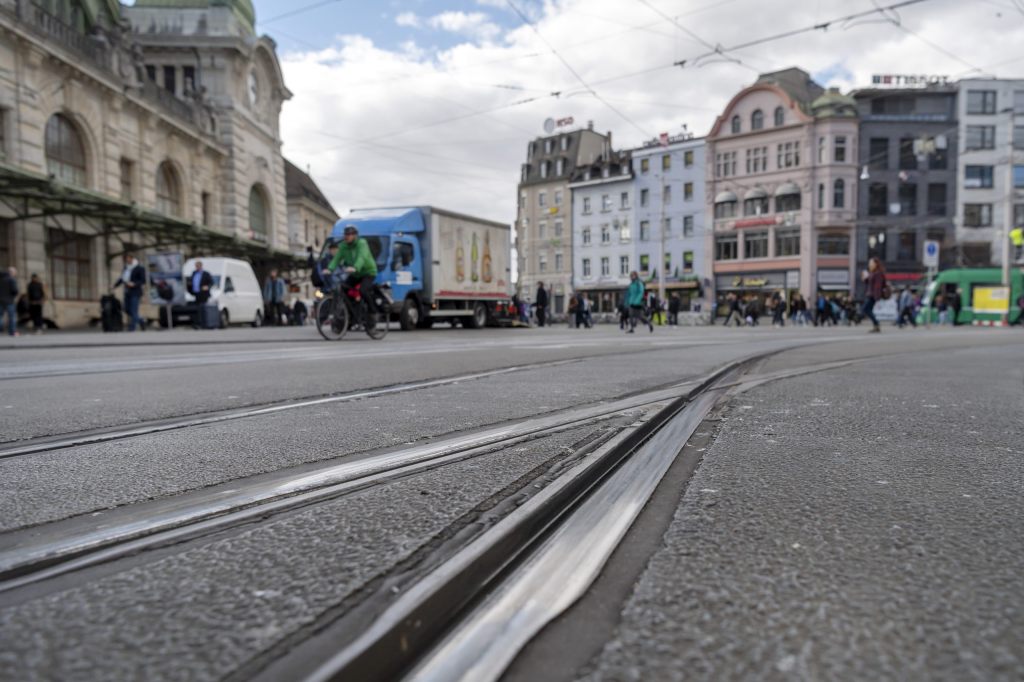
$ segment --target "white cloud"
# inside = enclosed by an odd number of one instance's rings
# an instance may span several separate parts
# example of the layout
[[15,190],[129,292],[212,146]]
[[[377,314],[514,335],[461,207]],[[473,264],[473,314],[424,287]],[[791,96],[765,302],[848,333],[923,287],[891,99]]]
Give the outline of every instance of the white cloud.
[[399,26],[417,28],[421,26],[421,19],[413,12],[403,12],[395,16],[395,23]]
[[[888,23],[833,24],[827,29],[733,53],[745,66],[712,58],[680,69],[672,63],[706,52],[706,48],[638,3],[618,0],[546,0],[536,25],[538,30],[607,102],[628,117],[628,123],[586,91],[528,26],[505,30],[480,27],[491,23],[483,13],[444,13],[420,22],[466,36],[465,42],[444,50],[424,50],[409,43],[392,50],[382,49],[363,36],[345,36],[323,51],[281,55],[286,81],[295,98],[285,105],[282,121],[285,154],[301,167],[311,164],[315,178],[341,213],[358,206],[427,203],[507,222],[514,221],[518,173],[529,141],[541,133],[544,118],[572,116],[580,126],[592,119],[600,131],[614,131],[615,147],[633,146],[663,131],[677,132],[682,124],[703,135],[732,96],[763,72],[797,65],[812,73],[835,74],[827,84],[847,89],[867,86],[873,73],[934,73],[961,76],[971,68]],[[1024,47],[1016,54],[1013,45],[1024,45],[1024,16],[993,4],[928,2],[901,10],[904,26],[966,61],[1002,77],[1024,76]],[[782,5],[754,0],[703,0],[703,4],[680,17],[679,22],[712,44],[735,45],[754,38],[814,24],[872,6],[867,1],[833,0]],[[668,12],[669,0],[656,0],[655,5]]]
[[447,11],[429,18],[429,25],[434,28],[451,32],[486,41],[491,41],[501,33],[501,29],[485,14],[480,12]]

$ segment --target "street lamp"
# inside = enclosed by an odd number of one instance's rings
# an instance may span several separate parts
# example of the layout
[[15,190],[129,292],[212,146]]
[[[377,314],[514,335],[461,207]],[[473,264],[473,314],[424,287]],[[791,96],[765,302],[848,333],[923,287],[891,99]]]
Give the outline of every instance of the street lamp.
[[1009,143],[1008,150],[1006,201],[1002,239],[1002,259],[1001,263],[1002,267],[1001,281],[1007,295],[1007,307],[1003,322],[1008,323],[1010,300],[1010,274],[1009,239],[1013,221],[1014,191],[1014,108],[1008,107],[999,112],[1007,114]]

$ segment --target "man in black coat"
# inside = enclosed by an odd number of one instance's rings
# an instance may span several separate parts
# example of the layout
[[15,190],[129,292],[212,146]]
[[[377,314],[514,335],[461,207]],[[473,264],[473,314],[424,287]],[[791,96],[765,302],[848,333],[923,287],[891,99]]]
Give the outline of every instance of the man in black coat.
[[146,271],[132,253],[126,253],[124,259],[125,267],[120,278],[115,282],[114,288],[124,285],[124,311],[129,317],[128,332],[134,332],[137,327],[141,327],[141,321],[139,315],[139,309],[146,282]]
[[201,261],[196,261],[194,271],[188,278],[187,282],[188,292],[195,297],[196,302],[200,305],[205,305],[209,300],[211,296],[210,291],[214,283],[212,276],[209,272],[203,270],[203,265]]
[[534,303],[539,327],[545,327],[546,312],[549,302],[549,298],[548,293],[544,286],[543,282],[538,282],[538,286],[536,294],[536,299]]
[[18,336],[17,325],[18,319],[16,301],[18,297],[18,290],[16,277],[17,273],[15,267],[10,267],[7,272],[0,272],[0,321],[5,313],[7,316],[7,333],[11,336]]

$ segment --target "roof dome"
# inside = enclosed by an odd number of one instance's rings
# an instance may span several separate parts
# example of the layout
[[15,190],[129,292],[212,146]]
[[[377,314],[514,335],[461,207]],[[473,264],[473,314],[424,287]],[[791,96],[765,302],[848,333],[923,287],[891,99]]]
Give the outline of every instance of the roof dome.
[[243,22],[250,29],[255,31],[255,23],[256,17],[254,8],[251,0],[136,0],[134,7],[147,8],[188,9],[204,9],[214,7],[225,7],[230,8],[237,18]]
[[851,97],[841,94],[838,88],[829,88],[829,90],[813,101],[811,105],[811,112],[816,118],[835,117],[858,117],[857,109],[855,100]]

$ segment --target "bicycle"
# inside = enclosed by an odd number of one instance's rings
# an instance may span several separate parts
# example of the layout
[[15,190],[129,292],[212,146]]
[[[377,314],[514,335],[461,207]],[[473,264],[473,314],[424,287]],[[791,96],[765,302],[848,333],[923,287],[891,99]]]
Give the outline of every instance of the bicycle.
[[375,305],[379,313],[371,315],[368,303],[362,297],[359,286],[349,287],[339,280],[329,292],[322,289],[323,297],[316,305],[316,328],[323,338],[330,341],[340,341],[350,329],[363,329],[371,339],[380,340],[386,336],[389,330],[389,313],[391,306],[391,299],[386,289],[374,284],[373,291]]

